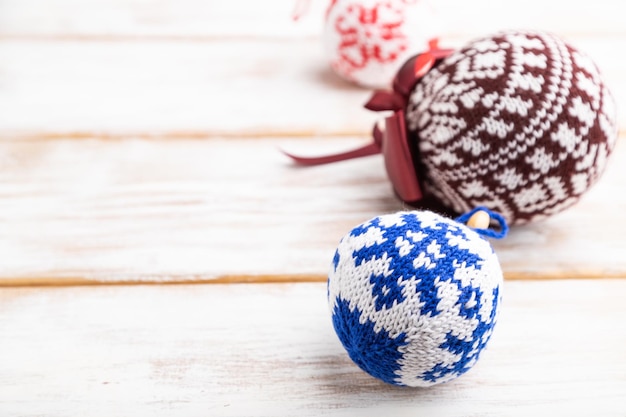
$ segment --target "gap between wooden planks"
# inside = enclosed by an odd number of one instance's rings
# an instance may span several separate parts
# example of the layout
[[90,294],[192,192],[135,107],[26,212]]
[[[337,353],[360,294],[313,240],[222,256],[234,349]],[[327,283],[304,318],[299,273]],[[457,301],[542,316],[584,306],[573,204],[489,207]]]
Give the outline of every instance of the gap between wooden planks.
[[[311,168],[296,168],[277,149],[281,146],[308,152],[322,152],[358,146],[364,138],[300,139],[290,141],[282,139],[154,141],[134,138],[120,141],[66,140],[0,143],[4,169],[0,174],[0,252],[4,254],[0,271],[0,286],[197,283],[214,282],[270,282],[323,281],[338,240],[358,223],[380,214],[405,208],[393,195],[380,156]],[[493,242],[507,279],[616,278],[626,277],[626,242],[622,238],[626,233],[623,165],[626,160],[626,149],[619,143],[604,177],[577,205],[550,220],[513,229],[508,239]]]
[[[211,278],[195,277],[174,277],[170,280],[155,278],[136,277],[132,279],[110,280],[96,280],[83,277],[57,277],[51,278],[47,277],[37,278],[21,277],[13,279],[4,277],[0,282],[0,288],[41,287],[67,287],[90,286],[121,286],[164,285],[195,285],[218,284],[284,284],[307,283],[324,283],[328,280],[326,275],[318,274],[310,274],[286,275],[275,274],[271,275],[228,275]],[[563,271],[546,271],[539,274],[528,272],[502,272],[506,281],[546,281],[555,280],[626,279],[626,272],[602,271],[577,271],[565,270]]]
[[[35,134],[26,134],[16,133],[0,135],[0,141],[7,142],[33,142],[59,140],[93,140],[122,141],[130,138],[154,141],[187,140],[259,139],[292,139],[301,138],[308,139],[315,138],[320,140],[338,138],[368,137],[370,132],[358,130],[350,131],[346,130],[341,132],[317,132],[313,130],[291,131],[271,130],[243,132],[213,131],[208,130],[202,131],[187,131],[181,130],[156,133],[148,133],[98,132],[82,131],[46,132]],[[621,137],[626,136],[625,128],[620,128],[617,133]]]

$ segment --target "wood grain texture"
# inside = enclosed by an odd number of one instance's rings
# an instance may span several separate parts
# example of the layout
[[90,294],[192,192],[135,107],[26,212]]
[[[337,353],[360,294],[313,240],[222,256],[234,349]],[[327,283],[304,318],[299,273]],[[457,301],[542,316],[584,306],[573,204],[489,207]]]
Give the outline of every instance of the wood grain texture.
[[[476,368],[457,381],[427,390],[388,387],[364,374],[350,361],[333,332],[326,304],[324,280],[337,240],[353,226],[373,216],[403,208],[390,189],[380,156],[308,169],[296,169],[277,151],[280,146],[304,153],[323,153],[364,144],[377,116],[360,108],[370,93],[337,79],[327,68],[320,39],[325,2],[312,2],[310,14],[296,24],[289,19],[296,1],[114,0],[0,0],[0,358],[0,416],[308,416],[439,416],[626,416],[626,279],[598,279],[609,277],[626,278],[625,147],[622,140],[603,180],[576,207],[545,222],[513,230],[508,239],[494,243],[507,277],[526,280],[505,283],[504,306],[492,343]],[[485,0],[419,0],[440,15],[442,42],[455,47],[475,36],[506,28],[539,28],[559,33],[596,58],[620,103],[626,102],[626,62],[619,57],[626,37],[621,3],[611,0],[556,2],[533,0],[516,3]],[[621,131],[626,125],[626,108],[620,106]],[[33,285],[64,288],[6,288]],[[595,280],[550,280],[563,277]]]
[[[130,136],[179,138],[192,137],[336,136],[369,134],[375,121],[382,116],[362,109],[371,92],[348,84],[332,74],[324,60],[321,43],[318,39],[270,40],[248,40],[211,42],[141,41],[116,42],[102,41],[30,41],[16,40],[0,41],[0,139],[58,138],[79,137],[125,138]],[[600,38],[587,36],[570,39],[582,50],[589,51],[602,69],[618,102],[626,102],[626,61],[614,58],[624,43],[624,37]],[[620,127],[626,126],[626,107],[619,112]]]
[[[56,0],[52,2],[44,0],[0,0],[0,36],[19,37],[107,37],[117,39],[121,37],[155,37],[190,38],[260,36],[285,38],[319,36],[322,28],[324,12],[330,1],[311,1],[309,13],[296,24],[289,19],[296,5],[297,0],[278,0],[266,2],[253,0],[217,1],[189,0]],[[516,3],[487,0],[462,1],[458,0],[420,0],[424,13],[435,16],[443,36],[474,35],[502,29],[519,28],[536,28],[565,33],[587,33],[612,35],[625,33],[620,3],[610,0],[596,0],[591,7],[588,1],[575,0],[564,3],[556,1],[528,0]]]
[[361,108],[368,95],[367,91],[352,87],[333,77],[321,58],[321,45],[311,41],[229,41],[209,43],[165,42],[53,42],[7,41],[0,44],[0,137],[83,137],[97,135],[124,137],[131,135],[181,137],[200,137],[226,135],[253,136],[294,134],[305,135],[326,134],[330,132],[368,131],[376,116]]
[[460,416],[597,415],[622,417],[626,412],[626,308],[623,302],[626,292],[626,280],[562,281],[505,283],[502,313],[491,343],[474,369],[453,382],[428,389],[402,389],[381,383],[360,371],[347,356],[334,333],[327,308],[325,284],[230,285],[158,287],[95,287],[51,289],[0,289],[0,377],[0,414],[7,416],[45,415],[49,417],[132,415],[137,416],[288,416],[419,415]]
[[[200,282],[218,279],[224,282],[324,279],[338,240],[354,226],[374,216],[403,209],[403,205],[394,196],[380,156],[309,168],[294,167],[279,151],[279,147],[310,154],[343,150],[363,144],[366,139],[352,138],[291,140],[270,139],[154,141],[149,139],[22,141],[0,143],[3,168],[0,174],[0,251],[3,255],[0,285],[70,285],[91,283]],[[546,221],[514,229],[506,240],[493,242],[507,277],[530,279],[573,277],[626,277],[626,221],[623,214],[626,207],[625,184],[622,168],[626,162],[626,149],[620,142],[604,177],[575,207]]]

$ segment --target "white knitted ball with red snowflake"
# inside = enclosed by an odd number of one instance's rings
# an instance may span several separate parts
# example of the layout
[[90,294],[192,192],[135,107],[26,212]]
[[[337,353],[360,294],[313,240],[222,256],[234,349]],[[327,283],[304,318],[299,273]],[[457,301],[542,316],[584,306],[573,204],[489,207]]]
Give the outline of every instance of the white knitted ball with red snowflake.
[[428,40],[435,36],[434,25],[434,14],[431,7],[420,0],[333,0],[327,12],[324,33],[324,45],[329,64],[337,74],[350,81],[363,86],[378,88],[389,86],[393,77],[402,64],[412,55],[427,48]]

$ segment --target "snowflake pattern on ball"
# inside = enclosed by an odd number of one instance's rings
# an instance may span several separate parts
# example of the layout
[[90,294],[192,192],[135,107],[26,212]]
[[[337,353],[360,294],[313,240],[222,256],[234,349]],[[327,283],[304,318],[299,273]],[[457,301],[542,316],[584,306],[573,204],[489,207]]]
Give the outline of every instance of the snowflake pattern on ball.
[[429,39],[433,37],[438,29],[433,12],[421,2],[402,0],[333,0],[327,11],[323,35],[324,47],[327,59],[334,72],[348,80],[363,86],[383,88],[389,86],[395,73],[400,67],[413,53],[426,47]]
[[338,16],[335,22],[335,28],[342,38],[338,46],[339,55],[345,66],[345,71],[349,73],[357,69],[363,68],[373,60],[382,63],[395,61],[408,47],[406,35],[401,31],[401,27],[404,22],[403,8],[391,1],[376,3],[371,7],[366,7],[359,3],[352,3],[347,6],[345,13]]
[[467,47],[453,54],[432,70],[417,84],[410,98],[407,110],[408,127],[417,145],[424,190],[458,213],[483,205],[503,214],[509,223],[518,224],[540,219],[563,210],[576,202],[584,191],[593,185],[603,171],[617,136],[616,113],[613,100],[595,65],[590,59],[555,36],[539,32],[506,32],[470,43]]
[[455,378],[471,368],[489,339],[496,321],[502,275],[496,255],[488,242],[464,225],[430,212],[407,212],[378,217],[357,227],[342,239],[334,256],[328,283],[330,308],[333,315],[333,324],[342,343],[355,363],[368,373],[388,383],[411,386],[428,386]]

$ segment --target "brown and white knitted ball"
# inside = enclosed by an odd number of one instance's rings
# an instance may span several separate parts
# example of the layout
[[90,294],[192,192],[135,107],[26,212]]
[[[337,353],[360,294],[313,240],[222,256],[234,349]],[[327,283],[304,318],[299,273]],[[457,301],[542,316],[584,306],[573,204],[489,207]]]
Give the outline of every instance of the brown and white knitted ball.
[[603,171],[617,136],[616,112],[614,102],[595,64],[588,56],[551,34],[531,31],[509,31],[474,41],[441,61],[418,82],[410,95],[406,111],[409,142],[416,152],[417,170],[423,192],[459,214],[480,205],[502,213],[509,223],[519,224],[547,217],[572,205],[594,184]]

